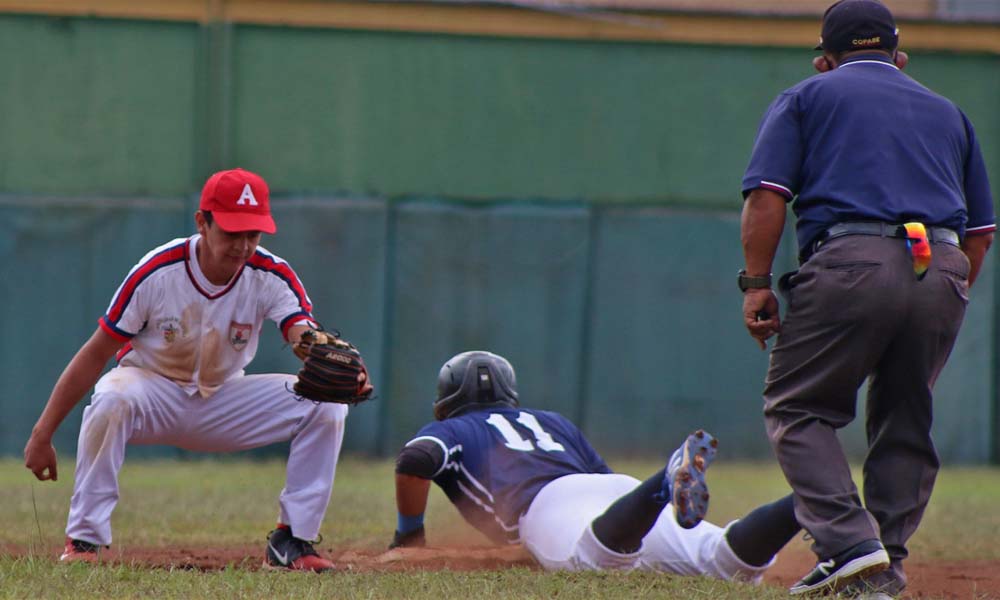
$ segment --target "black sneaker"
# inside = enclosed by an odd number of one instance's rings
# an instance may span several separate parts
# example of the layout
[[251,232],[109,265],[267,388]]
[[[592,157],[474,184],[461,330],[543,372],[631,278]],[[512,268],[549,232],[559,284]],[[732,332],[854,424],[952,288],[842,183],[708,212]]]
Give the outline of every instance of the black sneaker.
[[858,579],[887,569],[890,564],[888,555],[880,541],[874,539],[862,542],[827,560],[819,562],[811,572],[790,588],[790,595],[797,595],[821,590],[825,592],[837,592]]
[[320,572],[334,570],[334,564],[330,561],[319,556],[311,542],[294,537],[289,526],[280,523],[277,528],[269,533],[265,559],[263,564],[264,568]]

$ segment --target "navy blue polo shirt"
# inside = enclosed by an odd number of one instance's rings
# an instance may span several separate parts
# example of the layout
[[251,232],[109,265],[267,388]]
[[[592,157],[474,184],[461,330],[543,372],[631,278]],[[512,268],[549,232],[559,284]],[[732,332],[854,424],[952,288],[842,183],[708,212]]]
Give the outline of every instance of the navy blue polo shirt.
[[762,119],[742,184],[744,198],[757,187],[772,190],[793,201],[799,249],[804,250],[826,228],[840,221],[874,220],[895,223],[913,221],[955,229],[960,236],[996,230],[992,199],[984,161],[971,123],[951,101],[931,91],[903,73],[882,53],[853,56],[833,71],[811,77],[781,93],[770,106]]

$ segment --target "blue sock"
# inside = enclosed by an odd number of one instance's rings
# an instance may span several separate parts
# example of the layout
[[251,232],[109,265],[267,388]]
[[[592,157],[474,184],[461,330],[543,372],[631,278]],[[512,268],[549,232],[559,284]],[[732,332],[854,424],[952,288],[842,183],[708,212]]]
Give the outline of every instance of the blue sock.
[[423,526],[424,519],[424,515],[422,514],[414,516],[405,516],[397,512],[397,531],[401,534],[405,534],[416,530]]

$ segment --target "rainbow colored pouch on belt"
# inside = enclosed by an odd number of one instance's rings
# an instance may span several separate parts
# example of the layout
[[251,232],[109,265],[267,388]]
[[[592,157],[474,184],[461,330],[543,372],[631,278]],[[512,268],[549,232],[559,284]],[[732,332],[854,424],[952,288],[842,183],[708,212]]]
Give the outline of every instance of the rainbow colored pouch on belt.
[[906,232],[907,246],[911,253],[913,260],[913,268],[918,280],[922,280],[926,273],[931,261],[931,247],[924,224],[919,222],[910,222],[902,225]]

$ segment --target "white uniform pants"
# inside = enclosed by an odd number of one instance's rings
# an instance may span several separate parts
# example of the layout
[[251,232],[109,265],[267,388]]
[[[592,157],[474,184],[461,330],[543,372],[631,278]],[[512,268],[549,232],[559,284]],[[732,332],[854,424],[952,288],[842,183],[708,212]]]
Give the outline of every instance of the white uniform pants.
[[231,379],[209,398],[188,394],[173,382],[150,371],[134,367],[117,367],[103,376],[97,384],[90,406],[85,407],[78,445],[74,488],[66,533],[71,538],[108,546],[112,541],[110,518],[119,497],[118,474],[124,460],[126,444],[163,444],[196,451],[221,452],[238,451],[291,440],[284,488],[279,497],[279,520],[291,527],[295,537],[310,540],[317,537],[331,494],[348,408],[340,404],[319,404],[299,399],[290,391],[296,377],[282,374],[250,375]]
[[746,564],[737,557],[727,543],[724,529],[704,521],[691,530],[683,529],[676,522],[669,504],[661,513],[652,530],[646,535],[638,552],[631,554],[621,554],[610,550],[601,544],[593,534],[591,522],[620,497],[631,491],[641,483],[633,477],[620,474],[575,474],[556,479],[542,488],[519,523],[521,540],[529,551],[546,570],[648,569],[684,575],[701,575],[759,583],[767,566],[755,567]]

